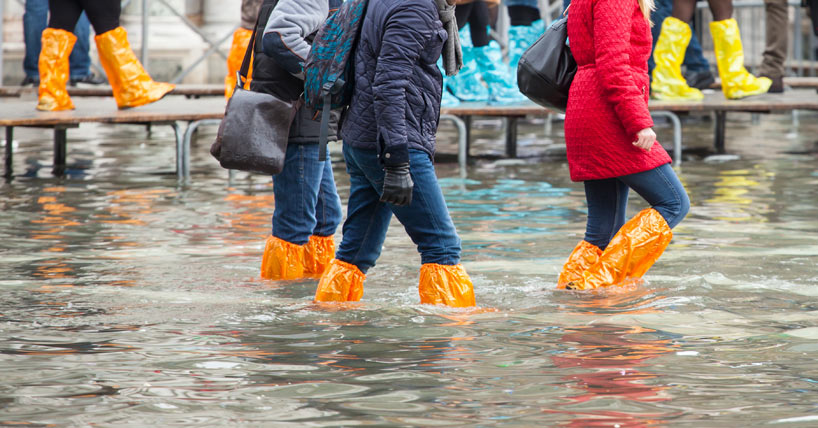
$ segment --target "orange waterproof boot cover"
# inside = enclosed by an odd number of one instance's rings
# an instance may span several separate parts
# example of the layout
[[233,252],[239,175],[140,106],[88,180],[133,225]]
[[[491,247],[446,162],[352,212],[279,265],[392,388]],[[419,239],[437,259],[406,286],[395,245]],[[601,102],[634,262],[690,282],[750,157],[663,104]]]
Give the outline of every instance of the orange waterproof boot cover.
[[261,277],[265,279],[282,280],[300,279],[304,277],[305,270],[304,261],[304,247],[299,245],[293,244],[270,235],[266,242],[261,268]]
[[421,304],[441,304],[454,307],[466,307],[476,305],[472,281],[461,264],[455,265],[443,265],[428,263],[422,265],[420,271],[419,292]]
[[345,302],[358,301],[362,298],[363,292],[363,283],[366,277],[364,273],[356,266],[333,258],[322,275],[317,288],[315,298],[315,302]]
[[100,35],[95,36],[95,40],[102,65],[112,88],[114,97],[120,109],[141,106],[158,100],[175,88],[174,84],[153,81],[144,69],[131,48],[127,36],[126,30],[121,26]]
[[558,278],[558,289],[564,289],[569,282],[581,280],[583,272],[584,272],[597,262],[602,252],[598,247],[584,240],[575,247],[564,266]]
[[[248,46],[252,35],[252,31],[244,28],[239,27],[233,34],[231,48],[227,58],[227,74],[225,78],[225,97],[229,99],[232,95],[237,83],[237,73],[240,69]],[[250,65],[248,72],[248,78],[245,83],[245,89],[249,88],[250,76],[252,76],[252,55]]]
[[38,63],[40,78],[37,109],[45,111],[53,111],[74,109],[74,105],[67,92],[66,87],[69,77],[69,56],[77,39],[72,33],[59,29],[47,28],[42,32],[41,41],[41,50]]
[[630,278],[641,278],[660,256],[671,240],[672,232],[661,214],[651,207],[642,211],[622,226],[600,257],[598,262],[584,272],[582,280],[569,284],[567,288],[578,289],[591,289],[621,284]]
[[304,246],[305,256],[305,274],[312,275],[321,275],[334,257],[335,251],[334,236],[321,237],[323,236],[312,235],[308,243]]

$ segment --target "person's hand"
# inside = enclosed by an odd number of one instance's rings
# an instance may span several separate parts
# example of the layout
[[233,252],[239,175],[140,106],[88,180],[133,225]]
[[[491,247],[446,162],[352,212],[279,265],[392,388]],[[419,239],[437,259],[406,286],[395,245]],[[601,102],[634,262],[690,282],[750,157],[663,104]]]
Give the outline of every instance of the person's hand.
[[645,128],[637,133],[637,140],[632,143],[635,146],[649,153],[651,149],[656,141],[656,135],[654,131],[650,128]]
[[396,165],[388,166],[384,168],[385,172],[383,189],[380,201],[392,204],[398,206],[405,206],[410,204],[412,200],[413,182],[410,175],[409,163],[405,163]]

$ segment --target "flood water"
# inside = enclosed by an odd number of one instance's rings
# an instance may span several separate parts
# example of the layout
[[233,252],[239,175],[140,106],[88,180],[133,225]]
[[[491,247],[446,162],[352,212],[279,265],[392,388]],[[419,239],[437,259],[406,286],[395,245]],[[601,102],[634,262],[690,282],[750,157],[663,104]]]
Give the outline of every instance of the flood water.
[[[603,292],[571,292],[554,290],[559,268],[584,231],[585,202],[581,184],[569,182],[566,161],[559,156],[561,124],[546,139],[541,122],[524,125],[520,132],[522,161],[478,159],[463,179],[454,163],[439,163],[438,175],[463,244],[463,263],[474,281],[479,309],[461,310],[419,305],[417,291],[419,256],[397,222],[390,229],[380,261],[367,277],[363,302],[350,305],[313,305],[315,281],[277,282],[258,279],[263,242],[269,231],[274,199],[269,178],[239,174],[232,183],[207,153],[214,129],[204,129],[194,148],[192,183],[180,186],[173,174],[173,135],[157,126],[149,137],[141,126],[88,126],[69,131],[68,176],[56,179],[50,175],[51,133],[43,130],[16,129],[15,179],[0,186],[0,426],[213,426],[438,426],[703,427],[764,426],[805,427],[818,425],[818,195],[817,116],[802,115],[796,128],[789,116],[764,116],[758,126],[741,114],[728,123],[728,150],[740,157],[701,157],[712,141],[711,122],[691,123],[684,130],[687,159],[678,172],[692,199],[690,215],[674,232],[674,240],[640,286]],[[474,153],[502,153],[501,130],[489,122],[476,124]],[[335,177],[344,203],[350,187],[336,149]],[[454,153],[452,129],[441,129],[441,150]],[[631,214],[645,206],[638,197],[631,197]],[[670,130],[659,126],[660,137],[669,138]]]

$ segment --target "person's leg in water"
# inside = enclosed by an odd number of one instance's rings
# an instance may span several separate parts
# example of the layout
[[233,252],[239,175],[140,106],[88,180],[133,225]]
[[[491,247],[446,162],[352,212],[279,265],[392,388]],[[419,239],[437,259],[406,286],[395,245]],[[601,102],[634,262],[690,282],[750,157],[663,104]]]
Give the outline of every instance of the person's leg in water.
[[[586,193],[589,203],[589,224],[586,240],[594,241],[602,251],[597,261],[584,271],[580,278],[565,284],[565,288],[583,290],[622,284],[630,280],[641,278],[664,251],[672,237],[671,229],[680,223],[689,210],[689,199],[684,188],[670,165],[666,164],[650,170],[607,180],[585,181]],[[627,188],[632,188],[652,206],[643,210],[619,228],[615,235],[606,244],[605,239],[622,219],[626,208]],[[591,222],[607,216],[614,219],[601,222],[601,227],[593,228]],[[614,198],[609,194],[615,185]]]
[[410,149],[410,172],[414,185],[412,202],[406,206],[396,206],[379,201],[383,184],[384,172],[378,161],[376,151],[353,148],[344,144],[344,152],[351,183],[351,189],[347,220],[344,225],[344,235],[335,260],[321,279],[316,294],[316,301],[339,301],[360,299],[363,291],[356,291],[367,270],[374,265],[382,247],[390,217],[394,213],[416,245],[421,256],[419,292],[421,303],[455,306],[474,306],[473,286],[470,279],[460,263],[460,243],[447,209],[429,155],[423,151]]
[[469,18],[473,47],[473,53],[483,79],[488,87],[489,96],[488,103],[502,104],[520,102],[527,100],[520,92],[512,75],[512,69],[505,63],[499,44],[495,41],[490,40],[488,31],[490,14],[488,4],[482,0],[473,2],[473,9]]
[[347,207],[347,216],[343,226],[343,236],[334,258],[322,275],[316,290],[315,302],[334,302],[359,301],[363,295],[363,284],[368,270],[374,266],[380,254],[392,214],[389,206],[379,201],[382,181],[373,185],[367,175],[368,167],[364,164],[370,160],[363,158],[366,151],[352,148],[347,144],[343,144],[343,151],[346,167],[350,180],[350,192]]
[[265,279],[282,280],[291,280],[321,275],[329,261],[334,255],[334,245],[333,236],[341,220],[341,208],[334,182],[329,155],[323,163],[319,161],[319,150],[317,142],[309,144],[288,144],[283,170],[273,178],[275,206],[272,222],[272,233],[266,242],[261,265],[261,277]]
[[[174,88],[172,84],[153,81],[144,69],[131,48],[124,28],[120,26],[119,18],[121,11],[121,3],[114,1],[82,0],[70,0],[78,3],[85,12],[96,34],[95,40],[101,63],[113,90],[113,94],[119,108],[125,108],[136,107],[156,101],[160,99]],[[53,22],[59,13],[59,8],[55,11],[52,6],[51,18]],[[64,2],[51,1],[50,6]]]
[[[478,64],[475,60],[473,38],[469,21],[471,15],[474,8],[474,3],[466,3],[456,5],[455,14],[459,29],[459,37],[461,44],[463,59],[463,66],[455,76],[444,78],[444,88],[448,88],[456,98],[462,101],[487,101],[489,97],[489,91],[483,83]],[[451,100],[447,100],[448,104],[452,104]]]

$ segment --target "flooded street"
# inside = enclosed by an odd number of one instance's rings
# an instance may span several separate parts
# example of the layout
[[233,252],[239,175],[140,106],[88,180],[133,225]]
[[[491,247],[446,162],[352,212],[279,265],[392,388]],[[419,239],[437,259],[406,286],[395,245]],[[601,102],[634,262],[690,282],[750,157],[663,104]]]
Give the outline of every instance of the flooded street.
[[[732,114],[727,126],[727,151],[738,156],[701,156],[712,144],[712,122],[690,120],[684,129],[685,163],[677,170],[690,195],[692,210],[642,285],[600,292],[555,291],[557,274],[586,227],[583,185],[569,181],[560,122],[545,140],[541,121],[520,127],[520,160],[477,159],[463,179],[454,163],[438,163],[438,176],[463,245],[463,264],[473,278],[479,308],[462,310],[420,305],[417,290],[420,257],[400,225],[393,220],[379,263],[368,274],[362,302],[348,305],[313,305],[316,280],[278,282],[259,279],[261,255],[274,207],[271,179],[239,173],[233,183],[207,152],[216,129],[204,128],[194,146],[192,183],[181,186],[172,172],[175,156],[171,128],[155,127],[149,139],[143,126],[84,126],[69,131],[67,177],[51,177],[51,131],[17,128],[14,180],[0,185],[0,426],[147,426],[428,426],[711,427],[758,426],[809,427],[818,423],[818,115],[802,113],[796,129],[789,115],[762,116],[757,126],[748,115]],[[502,154],[501,128],[477,122],[472,154]],[[336,181],[344,204],[350,191],[338,145],[332,146]],[[440,151],[455,154],[453,129],[442,124]],[[632,193],[630,215],[646,205]],[[657,126],[661,141],[670,141],[670,127]]]

